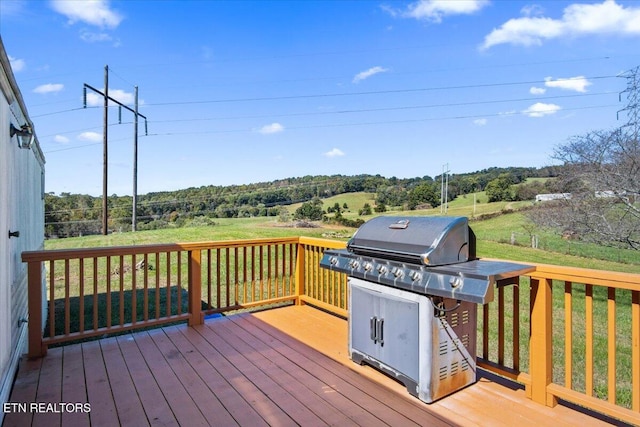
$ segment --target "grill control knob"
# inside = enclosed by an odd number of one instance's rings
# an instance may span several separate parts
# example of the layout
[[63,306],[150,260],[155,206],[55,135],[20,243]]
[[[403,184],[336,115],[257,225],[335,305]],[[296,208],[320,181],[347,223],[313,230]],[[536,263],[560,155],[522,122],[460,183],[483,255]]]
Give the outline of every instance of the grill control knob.
[[380,275],[381,274],[386,274],[388,272],[388,268],[386,266],[382,265],[379,265],[377,269]]
[[450,285],[453,287],[451,288],[456,288],[462,285],[462,278],[458,277],[457,277],[450,279]]
[[401,268],[395,267],[392,269],[392,273],[396,278],[400,278],[404,276],[404,274]]
[[330,264],[335,266],[336,265],[337,265],[339,261],[337,257],[333,256],[329,259]]
[[421,274],[417,271],[412,271],[410,274],[410,278],[414,281],[419,281],[421,278]]
[[353,269],[357,269],[359,266],[360,265],[358,261],[356,260],[350,260],[349,262],[349,266]]
[[373,269],[373,265],[369,262],[365,262],[363,265],[364,270],[367,271],[371,271]]

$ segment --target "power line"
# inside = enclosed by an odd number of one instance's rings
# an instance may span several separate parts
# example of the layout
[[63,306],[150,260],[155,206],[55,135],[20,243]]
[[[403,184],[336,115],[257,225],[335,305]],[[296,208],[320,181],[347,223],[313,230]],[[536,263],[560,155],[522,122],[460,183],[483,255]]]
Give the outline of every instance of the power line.
[[[615,92],[601,92],[600,93],[573,95],[565,95],[540,98],[520,98],[508,100],[500,100],[465,102],[457,103],[393,107],[373,109],[362,109],[344,110],[333,112],[292,113],[277,115],[239,116],[223,118],[171,120],[164,122],[180,122],[241,119],[250,118],[300,116],[323,115],[386,111],[416,109],[470,106],[475,105],[542,100],[607,95],[613,94]],[[517,112],[455,116],[436,117],[413,119],[393,120],[369,122],[315,125],[286,127],[290,130],[324,128],[389,124],[420,122],[439,120],[452,120],[473,119],[495,117],[502,117],[508,115],[527,115],[527,111],[515,111]],[[247,132],[251,129],[234,129],[207,131],[150,133],[145,136],[203,135],[214,134]],[[93,146],[98,143],[91,143],[77,146],[44,151],[45,154],[71,150]],[[571,111],[601,108],[608,108],[614,105],[595,105],[570,108],[563,108],[562,111]],[[120,124],[127,124],[130,122],[124,122]]]
[[[266,101],[319,98],[357,96],[368,95],[379,95],[397,93],[412,93],[429,91],[450,90],[473,89],[491,87],[499,87],[532,84],[544,84],[545,80],[510,82],[448,86],[419,88],[397,89],[374,91],[352,92],[340,92],[321,94],[315,94],[293,95],[269,97],[235,98],[209,100],[191,101],[177,101],[161,103],[148,103],[144,106],[196,105],[197,104],[220,103],[249,102]],[[585,77],[584,80],[593,80],[615,78],[615,75],[603,76]],[[556,81],[563,81],[571,79],[559,79]]]

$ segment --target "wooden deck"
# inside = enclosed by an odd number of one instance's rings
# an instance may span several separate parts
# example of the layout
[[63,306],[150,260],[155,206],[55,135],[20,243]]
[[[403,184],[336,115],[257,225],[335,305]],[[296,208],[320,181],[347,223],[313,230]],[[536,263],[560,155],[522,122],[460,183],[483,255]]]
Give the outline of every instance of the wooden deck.
[[[347,321],[307,306],[293,306],[250,314],[236,315],[207,320],[204,325],[191,328],[181,325],[51,349],[45,359],[23,360],[10,399],[13,409],[5,414],[3,426],[141,426],[146,425],[279,426],[292,425],[315,426],[329,425],[452,426],[585,426],[608,425],[604,421],[563,406],[548,408],[527,400],[523,390],[503,385],[485,376],[475,384],[429,406],[408,395],[404,387],[369,367],[353,364],[347,356]],[[90,403],[90,412],[67,413],[72,406],[61,407],[60,403]],[[39,412],[32,410],[31,403],[52,403],[38,407]]]

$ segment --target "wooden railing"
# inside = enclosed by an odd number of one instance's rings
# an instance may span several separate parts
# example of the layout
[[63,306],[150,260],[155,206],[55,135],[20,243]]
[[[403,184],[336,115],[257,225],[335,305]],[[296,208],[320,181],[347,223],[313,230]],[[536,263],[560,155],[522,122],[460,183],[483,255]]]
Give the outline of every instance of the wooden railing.
[[[267,239],[27,252],[22,255],[29,271],[29,356],[44,356],[48,345],[185,320],[191,325],[201,324],[209,314],[266,305],[289,303],[308,303],[346,318],[348,294],[346,275],[319,268],[319,261],[325,249],[344,249],[345,242],[302,237],[298,238]],[[640,424],[640,275],[536,264],[535,271],[520,279],[518,285],[498,288],[495,301],[480,307],[478,327],[478,366],[523,384],[528,397],[539,403],[554,406],[561,399],[632,424]],[[46,283],[47,319],[42,319],[43,283]],[[47,322],[44,337],[40,326]]]

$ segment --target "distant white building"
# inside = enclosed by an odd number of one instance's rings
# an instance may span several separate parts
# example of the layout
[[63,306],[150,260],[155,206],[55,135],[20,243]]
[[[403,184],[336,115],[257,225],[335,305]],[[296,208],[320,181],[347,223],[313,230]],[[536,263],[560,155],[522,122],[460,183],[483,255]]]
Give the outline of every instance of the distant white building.
[[[34,127],[28,115],[25,105],[11,69],[10,63],[0,37],[0,404],[7,403],[20,357],[26,352],[28,312],[27,307],[27,266],[20,260],[23,251],[44,249],[44,158],[34,131]],[[0,411],[0,424],[2,424],[4,411]]]
[[564,200],[571,199],[571,193],[550,193],[546,194],[540,194],[536,195],[535,201],[538,202],[545,201],[560,200]]

